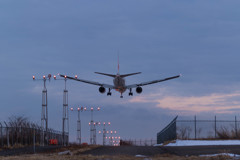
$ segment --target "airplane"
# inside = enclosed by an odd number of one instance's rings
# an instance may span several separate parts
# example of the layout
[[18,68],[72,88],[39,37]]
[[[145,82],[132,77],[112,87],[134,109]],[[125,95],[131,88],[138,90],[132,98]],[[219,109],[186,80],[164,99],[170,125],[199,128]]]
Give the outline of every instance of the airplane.
[[111,77],[113,78],[113,85],[106,84],[92,81],[81,79],[78,78],[76,74],[75,77],[71,77],[66,75],[58,74],[60,76],[66,78],[64,79],[69,79],[79,81],[85,83],[91,84],[93,85],[100,86],[99,88],[99,92],[102,93],[102,94],[106,92],[106,88],[108,88],[107,96],[111,96],[111,90],[114,89],[119,92],[120,92],[121,95],[120,98],[123,98],[122,94],[128,89],[129,89],[129,96],[133,96],[132,88],[136,88],[136,93],[140,94],[143,91],[142,86],[148,85],[165,81],[177,78],[178,78],[182,75],[179,75],[162,79],[145,82],[136,84],[128,85],[125,84],[125,79],[123,78],[130,76],[142,73],[140,72],[125,74],[121,75],[119,72],[119,62],[118,65],[118,71],[116,75],[104,73],[98,72],[94,72],[97,74],[98,74]]

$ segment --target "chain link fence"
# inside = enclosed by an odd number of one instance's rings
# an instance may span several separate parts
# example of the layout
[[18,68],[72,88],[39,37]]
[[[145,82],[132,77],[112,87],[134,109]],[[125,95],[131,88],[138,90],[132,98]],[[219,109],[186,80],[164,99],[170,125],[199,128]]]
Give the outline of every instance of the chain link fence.
[[[57,131],[50,129],[49,128],[47,132],[42,130],[42,128],[33,124],[26,124],[19,127],[20,126],[15,126],[5,122],[4,123],[0,123],[0,146],[3,147],[23,146],[34,145],[48,145],[50,139],[56,139],[58,145],[64,144],[68,144],[68,134],[66,133],[64,134],[65,138],[63,136],[62,132]],[[42,142],[42,136],[44,136],[44,142]],[[63,143],[63,138],[66,142]]]
[[169,141],[177,139],[181,139],[186,140],[191,139],[203,139],[207,140],[214,139],[240,139],[240,121],[237,120],[236,115],[234,120],[223,120],[217,119],[217,117],[216,116],[209,120],[198,120],[196,116],[191,120],[178,120],[177,117],[170,123],[161,131],[157,134],[157,144],[160,144]]
[[125,138],[125,140],[121,140],[120,143],[120,145],[125,145],[140,146],[152,146],[158,143],[157,142],[157,141],[153,139],[144,139],[146,140],[139,139],[141,140],[137,139],[139,140],[135,139],[136,140],[132,139],[126,140]]

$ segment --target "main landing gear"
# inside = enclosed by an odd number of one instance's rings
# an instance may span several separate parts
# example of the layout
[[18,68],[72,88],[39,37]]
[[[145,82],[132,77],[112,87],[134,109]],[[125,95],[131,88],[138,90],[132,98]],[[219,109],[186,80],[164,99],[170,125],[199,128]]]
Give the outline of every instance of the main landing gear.
[[133,96],[132,89],[131,87],[130,89],[129,96]]
[[107,94],[107,96],[111,96],[111,89],[109,87],[109,90]]

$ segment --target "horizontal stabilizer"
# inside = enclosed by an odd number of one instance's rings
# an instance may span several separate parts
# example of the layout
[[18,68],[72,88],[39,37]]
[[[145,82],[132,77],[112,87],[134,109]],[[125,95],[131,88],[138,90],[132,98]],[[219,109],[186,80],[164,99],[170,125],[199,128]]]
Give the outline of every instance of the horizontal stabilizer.
[[112,78],[116,77],[116,75],[103,73],[97,72],[94,73],[99,74],[107,76],[114,77]]
[[140,74],[142,72],[135,72],[137,73],[133,73],[121,75],[122,78],[129,76],[136,75],[136,74]]

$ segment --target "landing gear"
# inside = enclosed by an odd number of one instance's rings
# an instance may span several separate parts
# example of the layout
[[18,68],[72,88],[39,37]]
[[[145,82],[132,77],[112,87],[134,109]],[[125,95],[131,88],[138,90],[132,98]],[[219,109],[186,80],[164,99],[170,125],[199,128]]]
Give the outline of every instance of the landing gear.
[[122,93],[121,94],[120,98],[123,98]]
[[133,96],[132,89],[131,87],[130,89],[129,96]]
[[109,90],[107,94],[107,96],[111,96],[111,89],[109,87]]

